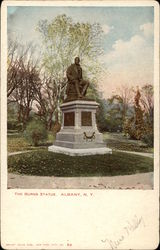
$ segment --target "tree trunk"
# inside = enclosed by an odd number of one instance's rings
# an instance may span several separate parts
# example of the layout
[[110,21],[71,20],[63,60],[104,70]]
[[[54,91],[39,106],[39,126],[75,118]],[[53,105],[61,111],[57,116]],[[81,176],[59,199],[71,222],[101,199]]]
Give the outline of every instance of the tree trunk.
[[30,112],[30,107],[28,105],[26,108],[25,114],[26,112],[25,116],[25,120],[28,121]]
[[48,121],[47,128],[50,132],[52,128],[52,121],[53,113],[54,112],[50,113]]
[[58,108],[55,112],[55,122],[56,124],[60,121],[59,120]]
[[18,122],[20,122],[22,121],[22,110],[21,106],[19,106],[17,114],[18,118],[17,116]]

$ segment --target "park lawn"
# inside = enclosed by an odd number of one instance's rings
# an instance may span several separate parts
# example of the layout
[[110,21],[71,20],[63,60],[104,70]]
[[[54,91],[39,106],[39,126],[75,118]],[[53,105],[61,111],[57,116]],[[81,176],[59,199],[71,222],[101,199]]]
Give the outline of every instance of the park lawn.
[[7,144],[8,152],[14,152],[30,150],[36,150],[42,148],[46,148],[50,145],[52,145],[55,138],[55,135],[51,132],[49,132],[48,135],[48,140],[44,142],[39,144],[40,145],[36,147],[31,145],[25,138],[23,134],[24,133],[17,133],[9,134],[7,137]]
[[69,156],[61,154],[50,152],[44,150],[34,151],[22,154],[10,156],[8,158],[8,170],[10,173],[14,173],[27,175],[44,176],[74,177],[86,176],[107,176],[126,175],[149,172],[153,171],[153,159],[147,157],[125,153],[118,152],[114,152],[114,150],[112,154],[101,155],[83,156]]
[[121,133],[112,133],[106,132],[102,134],[104,135],[103,136],[104,140],[109,148],[116,150],[133,151],[138,152],[153,153],[153,148],[148,147],[146,144],[139,140],[132,140],[127,138]]

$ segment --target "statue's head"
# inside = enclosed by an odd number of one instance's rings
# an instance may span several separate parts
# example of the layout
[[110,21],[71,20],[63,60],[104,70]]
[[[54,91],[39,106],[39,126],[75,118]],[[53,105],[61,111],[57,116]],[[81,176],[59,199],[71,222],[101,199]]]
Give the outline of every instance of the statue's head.
[[75,59],[75,64],[79,65],[78,64],[80,63],[80,59],[81,58],[77,57]]

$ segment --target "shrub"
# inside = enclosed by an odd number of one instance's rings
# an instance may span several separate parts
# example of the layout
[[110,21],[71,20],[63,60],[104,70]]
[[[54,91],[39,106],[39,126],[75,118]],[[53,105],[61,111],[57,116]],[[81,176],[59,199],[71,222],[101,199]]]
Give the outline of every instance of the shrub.
[[122,130],[122,120],[117,118],[118,119],[114,119],[110,117],[106,119],[106,127],[107,129],[106,130],[110,132],[121,132]]
[[29,143],[30,143],[35,146],[38,146],[39,142],[41,141],[41,142],[47,139],[47,131],[44,124],[40,121],[32,120],[34,121],[29,122],[27,126],[26,127],[25,134],[24,132],[25,137]]
[[7,123],[7,129],[10,130],[15,130],[22,131],[23,127],[23,124],[18,122],[15,120],[8,120]]
[[148,145],[149,147],[153,147],[154,141],[154,137],[153,132],[151,132],[146,134],[142,137],[142,141]]

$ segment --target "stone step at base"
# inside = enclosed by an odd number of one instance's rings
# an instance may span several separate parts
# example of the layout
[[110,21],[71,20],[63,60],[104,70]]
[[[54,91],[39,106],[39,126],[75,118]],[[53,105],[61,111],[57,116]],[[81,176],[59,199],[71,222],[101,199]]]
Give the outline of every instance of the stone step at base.
[[95,148],[99,148],[106,147],[106,144],[103,142],[95,143],[91,141],[85,142],[84,143],[78,142],[80,143],[76,142],[66,141],[62,141],[56,140],[53,145],[56,146],[71,148],[76,149]]
[[48,151],[56,153],[60,153],[72,156],[78,156],[93,155],[97,155],[112,154],[112,150],[106,147],[96,148],[87,148],[79,149],[62,147],[53,145],[48,148]]

